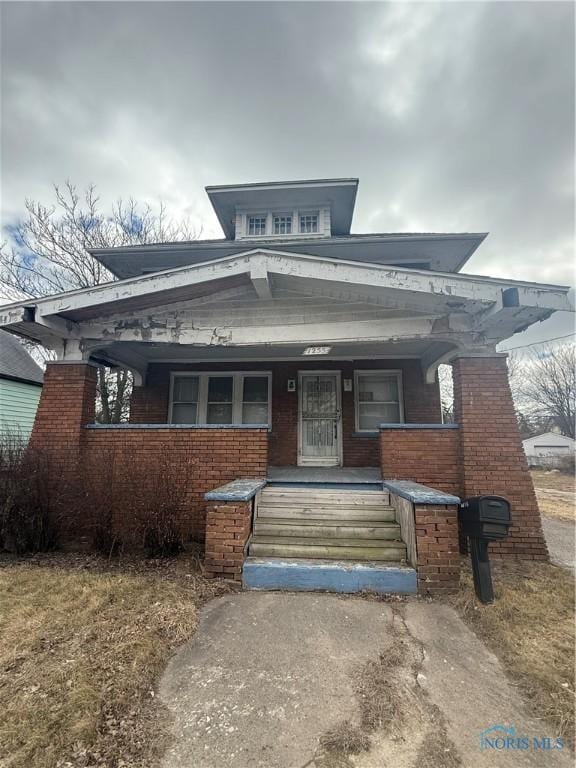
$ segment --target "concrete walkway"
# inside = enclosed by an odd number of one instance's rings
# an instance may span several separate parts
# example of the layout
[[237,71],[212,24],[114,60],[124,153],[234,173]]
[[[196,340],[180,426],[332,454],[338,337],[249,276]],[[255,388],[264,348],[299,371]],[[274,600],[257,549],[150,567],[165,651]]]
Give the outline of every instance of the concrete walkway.
[[575,570],[576,564],[576,524],[571,521],[558,519],[542,515],[542,524],[545,537],[549,550],[551,562],[557,565]]
[[[516,689],[509,684],[498,661],[446,605],[415,600],[402,604],[323,594],[239,593],[216,599],[202,610],[199,631],[171,662],[160,684],[160,696],[174,716],[174,741],[163,762],[163,768],[332,768],[336,766],[415,768],[534,768],[544,765],[564,768],[573,765],[567,752],[480,751],[480,733],[493,725],[515,726],[517,736],[556,736],[526,714]],[[381,686],[373,705],[393,714],[385,729],[368,729],[370,750],[342,759],[319,748],[322,737],[329,732],[343,733],[342,721],[364,728],[366,706],[372,696],[355,690],[360,680],[368,680],[368,690]]]

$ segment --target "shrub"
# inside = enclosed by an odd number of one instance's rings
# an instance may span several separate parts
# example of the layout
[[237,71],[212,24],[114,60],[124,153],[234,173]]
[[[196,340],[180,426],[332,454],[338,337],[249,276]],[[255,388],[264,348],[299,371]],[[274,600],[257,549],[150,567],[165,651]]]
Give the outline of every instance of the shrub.
[[144,550],[150,557],[162,557],[174,555],[183,549],[181,518],[185,512],[189,491],[187,478],[192,475],[180,464],[176,467],[168,454],[153,457],[155,462],[135,462],[128,465],[117,461],[113,455],[103,453],[94,455],[85,469],[84,497],[86,506],[89,510],[92,546],[105,554],[110,554],[119,547]]
[[18,553],[48,551],[57,547],[59,541],[62,504],[66,490],[59,468],[46,452],[40,449],[27,447],[25,442],[16,435],[4,435],[0,440],[0,547]]

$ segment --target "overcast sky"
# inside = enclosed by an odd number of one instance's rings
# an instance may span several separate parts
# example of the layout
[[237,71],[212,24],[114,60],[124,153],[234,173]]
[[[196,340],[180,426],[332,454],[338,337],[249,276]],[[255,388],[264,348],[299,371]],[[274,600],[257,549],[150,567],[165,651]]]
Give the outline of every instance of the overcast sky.
[[[490,235],[465,268],[466,272],[563,284],[573,283],[574,189],[574,8],[569,2],[423,3],[99,3],[1,3],[1,180],[3,225],[13,223],[22,212],[25,197],[50,202],[50,184],[70,179],[80,186],[95,182],[104,201],[130,196],[154,203],[161,197],[175,216],[190,216],[208,237],[222,235],[203,191],[204,185],[283,179],[356,176],[361,180],[352,231],[490,231]],[[559,315],[511,341],[510,346],[571,331],[572,317]]]

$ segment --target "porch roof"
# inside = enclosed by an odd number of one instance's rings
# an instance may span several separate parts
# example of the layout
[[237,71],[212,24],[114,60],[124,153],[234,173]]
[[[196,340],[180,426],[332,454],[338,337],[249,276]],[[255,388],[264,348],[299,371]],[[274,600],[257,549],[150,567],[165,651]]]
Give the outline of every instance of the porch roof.
[[86,359],[99,350],[114,347],[114,361],[121,345],[132,344],[151,352],[160,349],[164,358],[168,347],[209,351],[226,349],[226,355],[236,352],[301,355],[305,344],[328,345],[338,356],[378,353],[438,358],[453,348],[492,349],[500,341],[559,310],[570,310],[567,287],[346,261],[340,261],[267,249],[256,249],[215,261],[187,266],[31,301],[24,301],[0,307],[0,327],[55,348],[65,359]]

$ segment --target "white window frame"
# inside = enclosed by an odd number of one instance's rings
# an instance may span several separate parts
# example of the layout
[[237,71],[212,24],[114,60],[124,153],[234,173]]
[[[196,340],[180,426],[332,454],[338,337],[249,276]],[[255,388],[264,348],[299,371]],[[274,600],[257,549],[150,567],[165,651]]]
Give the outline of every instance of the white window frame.
[[[359,410],[360,403],[359,400],[359,377],[390,375],[396,377],[397,385],[398,389],[399,423],[405,423],[403,388],[403,380],[402,371],[398,369],[369,369],[365,370],[354,370],[354,397],[355,419],[355,432],[362,434],[372,434],[378,430],[368,429],[360,429]],[[392,400],[389,404],[393,404]]]
[[[265,237],[269,234],[270,222],[270,212],[251,212],[246,214],[246,235],[251,238]],[[264,219],[265,222],[264,233],[260,234],[250,234],[249,228],[250,228],[250,218],[259,219]]]
[[[321,213],[319,209],[298,209],[298,233],[301,235],[317,235],[321,234],[321,221],[320,217]],[[317,222],[317,227],[316,231],[307,232],[302,230],[301,225],[301,217],[305,217],[307,216],[316,216]]]
[[[272,211],[272,223],[271,234],[276,237],[281,237],[292,236],[294,231],[294,217],[293,212],[289,211]],[[275,233],[275,218],[282,218],[286,219],[290,221],[290,233]]]
[[168,423],[172,423],[174,384],[175,379],[179,377],[199,377],[197,411],[197,425],[207,425],[208,383],[210,377],[233,377],[232,425],[243,426],[242,419],[243,393],[243,384],[244,378],[253,376],[266,377],[268,381],[268,428],[272,423],[272,371],[257,371],[251,370],[247,371],[174,371],[170,372],[170,390],[168,416]]

